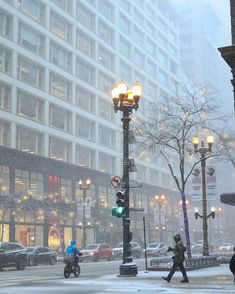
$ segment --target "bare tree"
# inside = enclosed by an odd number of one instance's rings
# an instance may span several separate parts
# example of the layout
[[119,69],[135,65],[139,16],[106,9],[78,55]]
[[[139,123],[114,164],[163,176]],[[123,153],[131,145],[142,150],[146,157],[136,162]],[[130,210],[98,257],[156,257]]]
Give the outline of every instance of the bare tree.
[[[189,85],[184,85],[175,97],[166,96],[160,97],[158,101],[152,102],[144,109],[144,114],[136,118],[134,127],[139,141],[138,145],[139,151],[144,150],[156,156],[162,156],[166,161],[171,175],[181,195],[187,251],[188,258],[191,258],[191,249],[189,231],[188,215],[187,214],[185,189],[187,182],[196,165],[201,161],[199,160],[193,163],[189,162],[192,157],[193,150],[191,141],[193,136],[208,132],[213,132],[214,128],[212,124],[219,120],[223,121],[223,116],[219,115],[219,107],[216,103],[216,99],[207,93],[209,91],[204,88],[196,88]],[[217,151],[211,155],[207,156],[206,158],[216,155]],[[178,165],[175,164],[177,160]]]

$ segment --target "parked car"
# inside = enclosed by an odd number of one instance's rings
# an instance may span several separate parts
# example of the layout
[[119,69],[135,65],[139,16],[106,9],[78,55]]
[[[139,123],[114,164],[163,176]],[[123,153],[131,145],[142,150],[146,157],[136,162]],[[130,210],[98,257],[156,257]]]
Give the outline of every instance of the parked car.
[[235,247],[230,243],[222,243],[221,247],[220,245],[219,247],[219,251],[222,252],[232,252],[233,251],[233,247]]
[[150,243],[146,248],[146,252],[147,256],[162,256],[162,255],[166,256],[168,251],[168,246],[164,243]]
[[83,254],[79,258],[80,261],[91,260],[95,262],[101,259],[113,260],[112,247],[107,243],[98,243],[96,244],[89,244],[83,248],[79,251]]
[[[131,248],[131,252],[133,257],[138,258],[140,258],[142,253],[142,249],[140,245],[138,244],[140,243],[134,242],[130,242]],[[114,258],[122,258],[123,256],[123,242],[120,242],[120,243],[116,245],[113,249],[113,254]]]
[[[195,254],[202,254],[203,252],[203,240],[199,240],[195,242],[192,246],[192,253]],[[214,246],[213,244],[209,244],[209,252],[214,252]]]
[[47,247],[31,246],[33,247],[28,247],[26,248],[27,256],[27,264],[31,266],[39,264],[47,264],[54,265],[57,261],[57,253],[53,250]]
[[16,267],[18,271],[19,270],[24,270],[27,264],[27,256],[25,247],[17,243],[11,242],[0,242],[0,270],[5,267]]

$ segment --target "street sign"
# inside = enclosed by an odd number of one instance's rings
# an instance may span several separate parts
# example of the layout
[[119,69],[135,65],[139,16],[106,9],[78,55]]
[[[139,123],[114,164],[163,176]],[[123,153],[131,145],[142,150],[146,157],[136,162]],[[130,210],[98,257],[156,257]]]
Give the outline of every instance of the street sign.
[[111,185],[115,188],[119,187],[121,183],[122,180],[121,179],[119,176],[114,176],[111,180]]
[[129,210],[130,211],[143,212],[144,210],[144,208],[134,208],[130,207]]

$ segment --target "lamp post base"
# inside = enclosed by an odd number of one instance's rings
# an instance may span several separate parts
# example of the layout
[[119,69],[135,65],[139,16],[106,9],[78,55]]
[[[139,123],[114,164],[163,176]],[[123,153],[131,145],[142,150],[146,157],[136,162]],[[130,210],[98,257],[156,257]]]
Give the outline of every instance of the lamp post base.
[[121,264],[119,268],[119,273],[118,277],[133,277],[137,275],[138,273],[138,269],[136,264],[132,262],[128,262],[130,263]]

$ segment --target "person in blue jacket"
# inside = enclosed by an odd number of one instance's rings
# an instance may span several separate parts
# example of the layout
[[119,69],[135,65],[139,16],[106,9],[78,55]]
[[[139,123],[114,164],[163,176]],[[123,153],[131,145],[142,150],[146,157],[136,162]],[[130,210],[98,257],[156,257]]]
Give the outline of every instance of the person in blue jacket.
[[71,240],[70,243],[70,244],[71,245],[67,246],[66,251],[67,254],[75,256],[74,257],[74,261],[77,265],[78,261],[78,256],[76,255],[81,255],[81,254],[77,246],[76,247],[76,243],[75,240]]

